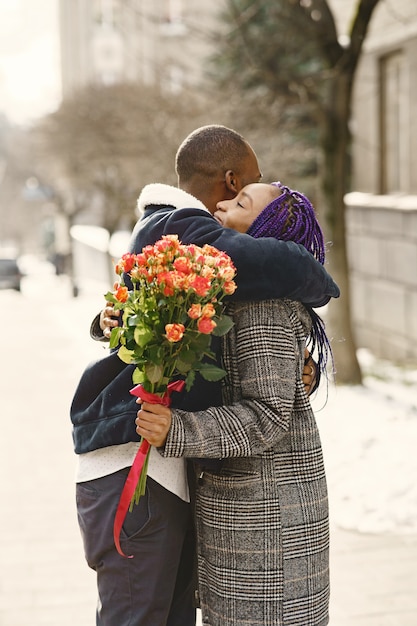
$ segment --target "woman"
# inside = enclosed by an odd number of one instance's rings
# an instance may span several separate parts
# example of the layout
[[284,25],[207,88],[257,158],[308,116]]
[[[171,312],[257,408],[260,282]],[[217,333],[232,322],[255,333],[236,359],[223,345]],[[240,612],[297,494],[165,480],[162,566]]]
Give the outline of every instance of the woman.
[[[320,320],[300,303],[286,300],[232,303],[227,310],[235,325],[223,340],[223,359],[228,375],[223,387],[224,406],[193,413],[143,403],[136,421],[138,433],[159,448],[163,456],[224,459],[218,471],[196,471],[196,523],[198,543],[198,568],[200,600],[204,626],[255,626],[323,626],[328,623],[329,583],[329,539],[327,490],[320,438],[314,416],[302,382],[306,338],[311,330],[319,350],[319,363],[323,371],[330,350]],[[219,203],[214,217],[224,225],[257,237],[271,236],[292,239],[302,243],[323,263],[325,254],[322,233],[307,197],[277,183],[270,185],[257,183],[246,187],[232,200]]]

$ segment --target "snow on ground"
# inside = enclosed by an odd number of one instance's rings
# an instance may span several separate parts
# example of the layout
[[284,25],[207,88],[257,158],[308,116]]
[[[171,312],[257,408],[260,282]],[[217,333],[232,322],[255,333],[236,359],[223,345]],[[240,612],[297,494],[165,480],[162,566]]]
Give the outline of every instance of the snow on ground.
[[376,360],[367,350],[359,350],[358,355],[364,375],[364,386],[329,386],[326,403],[326,383],[313,401],[313,405],[322,438],[329,492],[331,523],[342,528],[366,532],[417,533],[417,369],[400,368],[386,361]]

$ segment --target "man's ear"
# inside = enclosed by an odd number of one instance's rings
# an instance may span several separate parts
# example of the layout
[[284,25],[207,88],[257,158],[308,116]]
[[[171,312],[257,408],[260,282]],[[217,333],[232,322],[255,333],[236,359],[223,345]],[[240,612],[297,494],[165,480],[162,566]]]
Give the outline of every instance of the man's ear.
[[225,174],[225,180],[226,186],[228,190],[233,192],[234,196],[235,195],[239,192],[238,186],[237,177],[234,171],[232,170],[227,170]]

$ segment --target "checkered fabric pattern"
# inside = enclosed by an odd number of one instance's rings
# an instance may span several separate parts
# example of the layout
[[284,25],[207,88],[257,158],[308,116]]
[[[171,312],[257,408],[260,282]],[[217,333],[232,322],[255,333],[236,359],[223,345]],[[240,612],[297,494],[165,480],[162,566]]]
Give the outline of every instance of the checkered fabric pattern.
[[305,340],[309,318],[301,304],[289,300],[232,304],[229,310],[236,324],[224,339],[223,356],[228,376],[224,386],[224,407],[193,413],[173,410],[173,423],[164,455],[225,458],[219,473],[206,472],[196,480],[196,520],[198,540],[198,567],[200,599],[204,626],[323,626],[328,624],[329,582],[329,538],[327,488],[320,439],[315,419],[302,382]]

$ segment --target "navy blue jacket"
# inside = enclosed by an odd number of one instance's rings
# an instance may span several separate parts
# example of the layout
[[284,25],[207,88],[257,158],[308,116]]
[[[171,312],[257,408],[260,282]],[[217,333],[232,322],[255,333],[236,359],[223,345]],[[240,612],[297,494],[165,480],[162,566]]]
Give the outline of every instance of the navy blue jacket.
[[291,242],[279,241],[273,238],[255,239],[248,235],[223,227],[206,211],[195,209],[175,209],[170,206],[162,208],[156,205],[146,207],[144,215],[137,223],[133,232],[130,248],[130,252],[140,252],[144,246],[152,244],[166,234],[177,234],[183,244],[212,245],[228,253],[237,268],[236,281],[238,288],[232,298],[240,301],[287,297],[313,307],[319,307],[328,303],[331,297],[337,298],[340,294],[339,288],[321,264],[301,245]]
[[[207,243],[230,254],[237,269],[236,282],[238,287],[231,299],[242,300],[260,300],[285,297],[303,302],[310,306],[317,307],[326,304],[332,297],[339,297],[339,289],[325,269],[303,246],[290,242],[278,241],[272,238],[259,239],[222,227],[207,211],[191,208],[175,209],[171,206],[149,205],[136,225],[132,235],[130,252],[139,253],[144,246],[153,244],[165,234],[177,234],[182,243],[202,245]],[[138,407],[128,390],[132,388],[132,372],[135,366],[123,364],[114,352],[87,367],[82,376],[75,393],[70,412],[73,425],[73,436],[76,453],[83,453],[99,448],[139,440],[135,430],[135,420]],[[198,377],[189,393],[173,394],[172,406],[190,411],[201,410],[221,404],[221,383],[209,383]],[[220,342],[217,338],[213,347],[220,365]]]

